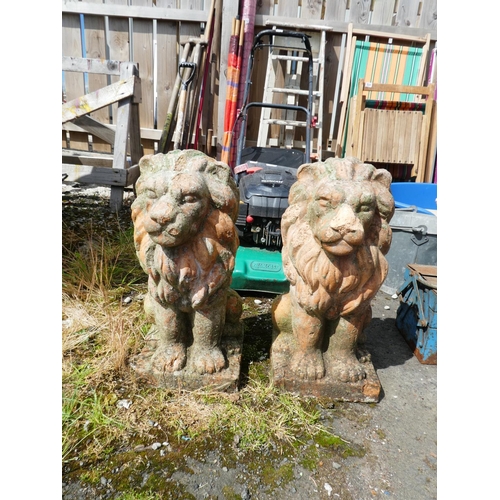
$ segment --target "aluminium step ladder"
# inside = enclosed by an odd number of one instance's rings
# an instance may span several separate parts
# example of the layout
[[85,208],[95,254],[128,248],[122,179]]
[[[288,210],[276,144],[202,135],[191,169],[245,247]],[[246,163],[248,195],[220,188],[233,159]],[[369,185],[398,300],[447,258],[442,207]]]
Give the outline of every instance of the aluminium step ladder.
[[[263,94],[263,102],[294,107],[301,104],[309,108],[311,113],[310,134],[310,161],[322,159],[322,147],[324,75],[326,31],[296,31],[297,37],[285,37],[287,32],[274,27],[277,37],[281,32],[286,39],[286,44],[271,43],[269,47],[265,84]],[[303,116],[297,116],[297,111],[293,109],[276,109],[264,107],[261,112],[261,117],[258,134],[257,146],[268,147],[292,148],[306,150],[305,141],[306,135],[302,132],[308,125]]]

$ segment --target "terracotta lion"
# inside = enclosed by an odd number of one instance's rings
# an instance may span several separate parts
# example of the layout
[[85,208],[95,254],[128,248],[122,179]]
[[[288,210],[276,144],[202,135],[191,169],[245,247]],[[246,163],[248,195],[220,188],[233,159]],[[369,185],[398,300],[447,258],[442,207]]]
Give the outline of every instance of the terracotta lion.
[[[274,318],[278,331],[291,330],[297,345],[289,361],[289,368],[299,379],[314,380],[325,377],[325,359],[327,362],[329,375],[344,382],[356,382],[366,377],[366,372],[357,358],[357,344],[363,329],[371,320],[371,300],[378,291],[388,272],[388,264],[384,256],[389,251],[392,235],[389,222],[394,212],[394,201],[390,192],[391,176],[389,172],[361,162],[354,158],[330,158],[323,162],[302,165],[298,171],[298,179],[290,191],[289,206],[282,217],[283,257],[284,271],[290,283],[290,290],[278,303],[274,312]],[[273,349],[279,349],[279,343],[274,342]]]
[[176,150],[169,153],[145,156],[140,161],[140,176],[136,185],[137,198],[132,205],[135,247],[142,267],[149,276],[145,310],[153,316],[158,330],[158,347],[151,360],[157,370],[173,372],[186,367],[188,345],[193,371],[201,374],[218,372],[226,366],[226,360],[220,348],[220,340],[224,327],[228,305],[228,292],[239,242],[234,223],[237,217],[239,197],[237,189],[228,166],[194,150]]

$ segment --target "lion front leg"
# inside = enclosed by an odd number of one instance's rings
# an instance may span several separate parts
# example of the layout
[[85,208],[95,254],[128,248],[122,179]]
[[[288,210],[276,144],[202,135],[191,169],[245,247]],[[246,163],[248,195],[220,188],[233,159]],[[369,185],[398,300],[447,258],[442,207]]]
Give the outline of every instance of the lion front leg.
[[358,311],[351,315],[344,317],[340,317],[338,321],[333,323],[334,327],[330,333],[329,346],[326,354],[330,361],[332,376],[336,377],[344,382],[356,382],[366,378],[366,372],[364,367],[357,357],[357,345],[366,323],[367,316],[370,316],[371,310]]
[[293,298],[291,302],[292,326],[293,333],[297,341],[297,350],[292,357],[290,363],[290,367],[297,375],[301,379],[311,380],[322,379],[325,375],[325,367],[321,348],[322,340],[323,325],[321,319],[315,316],[308,314]]
[[155,352],[152,357],[151,364],[161,371],[173,372],[183,369],[186,363],[187,354],[185,340],[188,317],[183,313],[172,306],[164,306],[156,301],[148,293],[147,304],[147,310],[153,315],[158,331],[158,345]]
[[204,308],[194,311],[192,321],[193,343],[190,356],[193,367],[195,371],[201,374],[209,373],[210,374],[220,371],[226,367],[226,360],[220,348],[220,341],[225,324],[226,310],[226,298],[224,294],[220,294],[221,296],[216,301],[212,302]]

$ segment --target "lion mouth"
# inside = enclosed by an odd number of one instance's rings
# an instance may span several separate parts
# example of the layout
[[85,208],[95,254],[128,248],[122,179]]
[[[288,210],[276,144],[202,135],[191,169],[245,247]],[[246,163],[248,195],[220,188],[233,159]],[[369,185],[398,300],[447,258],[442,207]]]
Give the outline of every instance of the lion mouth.
[[344,240],[341,239],[335,242],[322,242],[321,245],[324,250],[328,253],[337,256],[343,256],[348,255],[354,251],[354,247],[352,246]]

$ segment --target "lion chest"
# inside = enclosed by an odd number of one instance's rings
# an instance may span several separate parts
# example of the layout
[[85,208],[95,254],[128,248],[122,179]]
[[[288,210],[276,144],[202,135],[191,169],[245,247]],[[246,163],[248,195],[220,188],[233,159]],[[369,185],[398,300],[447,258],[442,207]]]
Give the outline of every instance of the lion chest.
[[198,249],[186,248],[165,249],[157,245],[152,265],[150,269],[149,290],[155,299],[161,303],[175,305],[184,311],[199,307],[208,301],[211,295],[230,279],[230,275],[220,259],[214,253],[202,252]]

